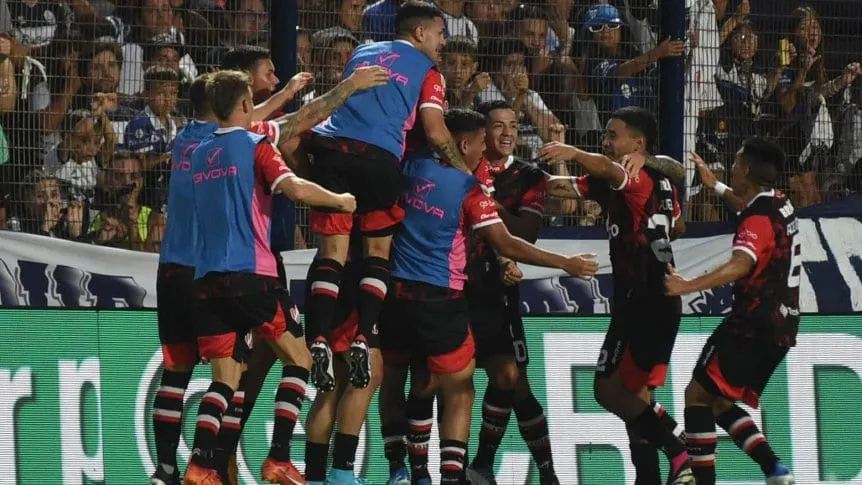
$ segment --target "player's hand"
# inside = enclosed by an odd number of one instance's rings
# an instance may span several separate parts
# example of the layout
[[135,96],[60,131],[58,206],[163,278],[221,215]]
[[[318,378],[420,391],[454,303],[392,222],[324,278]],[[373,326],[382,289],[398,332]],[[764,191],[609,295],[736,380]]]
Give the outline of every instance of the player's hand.
[[489,74],[485,72],[482,72],[475,76],[471,84],[471,89],[478,93],[483,91],[487,88],[493,83]]
[[562,269],[572,276],[587,280],[597,273],[599,266],[594,253],[576,255],[568,258]]
[[688,287],[689,281],[677,273],[673,265],[669,264],[667,266],[668,273],[665,276],[665,294],[671,296],[680,296],[689,293]]
[[356,200],[353,194],[348,193],[338,194],[338,204],[337,209],[342,212],[349,213],[355,212],[356,208]]
[[385,85],[389,82],[389,74],[385,69],[379,66],[368,66],[358,68],[351,74],[349,78],[357,91],[363,90]]
[[563,163],[574,159],[576,154],[576,148],[570,145],[557,141],[553,141],[543,145],[539,152],[539,158],[543,161],[549,164]]
[[628,174],[630,178],[635,178],[645,163],[646,157],[641,153],[633,153],[622,156],[620,163]]
[[510,260],[504,260],[501,264],[501,280],[508,286],[512,286],[517,284],[523,277],[523,273],[514,261]]
[[703,182],[704,186],[710,189],[714,189],[717,183],[717,179],[716,177],[706,164],[704,160],[695,152],[690,152],[690,159],[696,166],[701,179]]
[[294,75],[287,84],[284,89],[292,95],[298,93],[314,82],[314,74],[307,72],[301,72]]

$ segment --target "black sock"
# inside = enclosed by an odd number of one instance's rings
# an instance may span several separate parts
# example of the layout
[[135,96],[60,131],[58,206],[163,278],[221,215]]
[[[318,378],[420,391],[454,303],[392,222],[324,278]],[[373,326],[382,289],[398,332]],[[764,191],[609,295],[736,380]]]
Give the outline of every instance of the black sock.
[[285,365],[282,370],[282,378],[276,393],[275,418],[272,440],[269,456],[277,461],[285,462],[290,460],[290,444],[298,415],[301,408],[310,371],[302,367],[291,365]]
[[157,392],[153,405],[153,427],[159,465],[169,474],[173,474],[176,468],[176,453],[180,437],[184,397],[192,372],[176,372],[164,369],[162,375],[160,388]]
[[513,406],[518,422],[520,434],[526,443],[541,474],[545,475],[554,474],[552,453],[547,422],[542,406],[531,391],[526,398],[520,401],[516,401]]
[[407,454],[407,446],[405,442],[405,436],[407,432],[407,423],[402,422],[390,424],[382,425],[381,428],[384,444],[384,454],[389,464],[389,470],[390,474],[405,466],[404,460]]
[[478,451],[471,465],[477,468],[493,468],[496,453],[506,431],[508,424],[514,399],[514,390],[502,390],[488,384],[483,398],[482,415],[482,423],[479,435]]
[[329,443],[317,443],[306,441],[305,458],[305,477],[307,481],[317,481],[322,482],[326,479],[327,461],[329,450]]
[[715,485],[716,481],[715,460],[715,455],[717,440],[715,426],[715,419],[709,406],[690,406],[685,408],[685,418],[687,449],[692,461],[692,471],[698,485]]
[[653,399],[650,404],[664,426],[668,429],[672,431],[675,436],[680,437],[684,434],[684,429],[667,411],[662,405]]
[[337,303],[344,266],[332,259],[315,259],[309,269],[306,283],[310,288],[306,310],[306,337],[310,342],[320,337],[328,338],[335,316],[335,311],[338,307]]
[[221,426],[222,419],[234,392],[229,386],[224,383],[213,381],[202,399],[198,411],[195,432],[192,461],[206,468],[213,468],[214,449],[216,445],[216,439]]
[[461,485],[463,482],[467,443],[455,440],[440,440],[440,451],[441,455],[440,470],[441,478],[440,485]]
[[241,434],[244,414],[244,399],[245,393],[242,391],[235,391],[230,405],[222,420],[222,425],[216,440],[215,461],[215,465],[216,469],[226,474],[230,455],[235,454]]
[[411,468],[411,476],[414,480],[420,477],[430,476],[427,466],[428,462],[428,449],[433,421],[433,413],[434,397],[425,398],[416,396],[411,392],[407,400],[408,431],[406,437]]
[[686,451],[683,443],[669,430],[664,426],[659,418],[654,411],[651,406],[645,404],[642,412],[633,420],[629,424],[637,435],[647,440],[653,445],[663,450],[667,456],[671,459],[675,458]]
[[363,260],[362,272],[360,281],[357,308],[359,320],[358,325],[358,334],[364,337],[371,347],[379,347],[379,332],[376,327],[380,312],[388,290],[390,278],[389,260],[376,257],[370,257]]
[[771,474],[775,470],[775,465],[779,460],[766,439],[748,413],[737,405],[735,405],[715,418],[717,424],[727,431],[738,447],[751,457],[761,468],[765,475]]
[[658,451],[656,447],[646,442],[634,442],[629,444],[631,452],[631,461],[635,467],[636,473],[635,485],[658,485],[662,483]]
[[358,446],[359,436],[337,432],[335,438],[334,443],[333,464],[333,468],[341,470],[346,470],[353,471],[356,451]]

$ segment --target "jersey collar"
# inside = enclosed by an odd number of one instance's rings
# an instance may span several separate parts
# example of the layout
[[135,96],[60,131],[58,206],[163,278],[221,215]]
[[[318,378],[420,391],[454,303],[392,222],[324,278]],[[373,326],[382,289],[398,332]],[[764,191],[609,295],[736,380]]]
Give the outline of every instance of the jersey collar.
[[775,191],[776,190],[772,189],[768,191],[764,191],[757,194],[748,202],[747,207],[750,207],[758,198],[763,197],[774,197],[775,195]]
[[219,134],[217,135],[225,134],[236,131],[244,131],[244,128],[236,126],[231,126],[233,127],[221,128],[215,130],[214,134]]

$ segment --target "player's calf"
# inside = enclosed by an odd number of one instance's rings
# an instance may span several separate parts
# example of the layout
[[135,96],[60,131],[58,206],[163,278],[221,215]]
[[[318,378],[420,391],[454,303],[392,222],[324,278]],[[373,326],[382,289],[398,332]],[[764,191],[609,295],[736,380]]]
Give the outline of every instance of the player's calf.
[[[390,281],[390,270],[388,258],[391,236],[379,238],[368,238],[369,249],[375,249],[375,255],[370,255],[363,260],[360,278],[359,291],[357,306],[358,314],[358,336],[351,346],[348,361],[350,366],[348,377],[353,387],[362,388],[367,387],[371,379],[371,365],[369,353],[370,348],[379,347],[379,330],[377,324]],[[380,253],[386,257],[377,256],[376,253]]]
[[171,485],[178,474],[177,470],[176,453],[181,433],[181,426],[183,409],[184,395],[192,374],[192,369],[190,365],[188,369],[176,367],[172,369],[164,368],[162,374],[160,386],[153,403],[153,427],[158,460],[157,469],[151,480],[152,485]]
[[528,447],[540,473],[540,485],[550,485],[559,483],[556,477],[553,464],[553,458],[547,421],[542,407],[531,390],[527,387],[528,392],[526,396],[516,399],[513,406],[518,423],[521,436]]

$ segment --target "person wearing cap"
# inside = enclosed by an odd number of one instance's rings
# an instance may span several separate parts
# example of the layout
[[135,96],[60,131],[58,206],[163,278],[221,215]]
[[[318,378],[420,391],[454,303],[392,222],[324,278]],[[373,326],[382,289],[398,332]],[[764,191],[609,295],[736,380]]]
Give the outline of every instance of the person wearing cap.
[[657,95],[654,88],[655,76],[655,62],[661,59],[683,55],[685,51],[684,41],[667,39],[651,50],[640,55],[629,40],[630,33],[616,7],[606,4],[597,4],[586,11],[584,28],[589,43],[587,59],[589,64],[586,71],[589,76],[589,91],[593,96],[604,124],[610,114],[618,109],[630,106],[637,106],[655,112],[657,105]]

